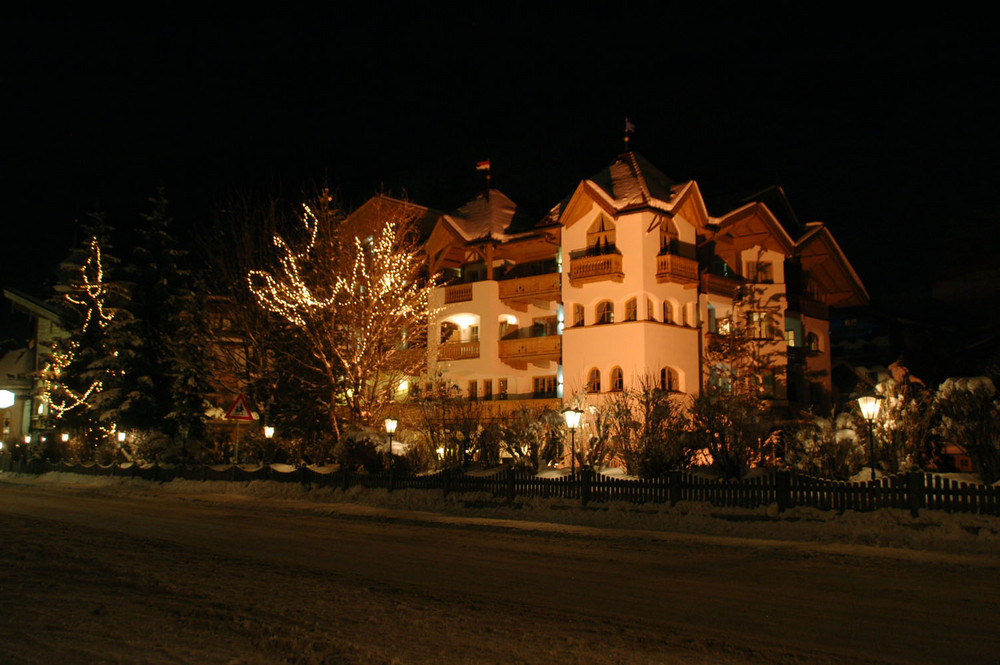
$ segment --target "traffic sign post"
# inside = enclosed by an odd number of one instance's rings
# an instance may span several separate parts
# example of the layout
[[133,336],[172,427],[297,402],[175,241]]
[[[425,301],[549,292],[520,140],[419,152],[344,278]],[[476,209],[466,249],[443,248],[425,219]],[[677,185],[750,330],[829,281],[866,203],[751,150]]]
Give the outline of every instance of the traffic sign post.
[[239,448],[239,427],[241,422],[246,421],[252,422],[254,418],[249,406],[247,399],[244,394],[240,393],[232,405],[225,414],[225,419],[236,420],[235,464],[239,465],[239,458],[238,454]]

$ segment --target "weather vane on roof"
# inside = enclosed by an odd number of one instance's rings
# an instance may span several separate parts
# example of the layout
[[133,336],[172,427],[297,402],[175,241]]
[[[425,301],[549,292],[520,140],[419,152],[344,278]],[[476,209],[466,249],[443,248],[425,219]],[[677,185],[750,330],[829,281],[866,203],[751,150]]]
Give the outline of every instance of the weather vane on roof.
[[626,116],[625,121],[625,126],[624,139],[626,153],[629,149],[630,135],[635,133],[635,126]]

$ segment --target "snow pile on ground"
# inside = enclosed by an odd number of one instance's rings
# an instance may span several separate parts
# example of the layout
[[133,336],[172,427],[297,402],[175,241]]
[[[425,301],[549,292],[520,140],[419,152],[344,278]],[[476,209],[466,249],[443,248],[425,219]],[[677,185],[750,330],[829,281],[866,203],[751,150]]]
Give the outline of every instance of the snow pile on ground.
[[684,502],[675,506],[618,502],[587,504],[564,499],[518,499],[512,504],[487,492],[444,495],[434,490],[398,490],[391,492],[357,486],[347,489],[313,488],[297,483],[265,481],[236,482],[175,480],[164,484],[135,479],[88,476],[53,472],[38,476],[3,474],[4,481],[42,485],[49,483],[73,484],[104,495],[166,495],[212,502],[247,501],[297,502],[310,510],[358,515],[361,507],[366,519],[433,519],[439,521],[473,521],[480,527],[558,530],[557,525],[651,532],[648,537],[657,537],[656,532],[702,536],[897,548],[911,550],[1000,555],[1000,517],[924,510],[915,519],[905,510],[886,509],[868,513],[825,511],[809,508],[793,508],[779,514],[775,505],[752,509],[716,507],[706,503]]

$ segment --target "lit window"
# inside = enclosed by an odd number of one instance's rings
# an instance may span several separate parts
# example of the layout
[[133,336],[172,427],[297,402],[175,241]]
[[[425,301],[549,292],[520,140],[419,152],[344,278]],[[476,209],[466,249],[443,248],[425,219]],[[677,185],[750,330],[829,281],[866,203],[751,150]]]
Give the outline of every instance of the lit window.
[[796,346],[795,330],[791,329],[785,331],[785,339],[788,346],[792,347]]
[[600,371],[596,368],[592,368],[588,374],[587,387],[587,393],[599,393],[601,390],[601,382]]
[[753,339],[771,339],[773,336],[771,316],[765,312],[750,312],[748,315],[748,321]]

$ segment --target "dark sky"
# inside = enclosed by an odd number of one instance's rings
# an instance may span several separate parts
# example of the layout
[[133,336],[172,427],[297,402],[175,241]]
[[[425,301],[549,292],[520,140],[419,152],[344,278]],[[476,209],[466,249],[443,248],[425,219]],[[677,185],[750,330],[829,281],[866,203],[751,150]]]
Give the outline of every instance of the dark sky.
[[946,9],[874,22],[868,14],[724,12],[619,4],[583,16],[581,8],[541,13],[511,4],[430,14],[425,7],[371,3],[342,15],[177,17],[151,16],[138,20],[69,17],[12,20],[4,27],[3,178],[6,208],[0,284],[46,296],[45,279],[73,241],[73,221],[98,208],[121,230],[133,226],[154,188],[164,186],[181,229],[203,225],[229,189],[297,191],[305,182],[326,179],[354,204],[382,188],[433,207],[450,210],[473,196],[483,183],[474,162],[491,158],[495,185],[539,217],[621,151],[624,117],[638,126],[632,146],[675,180],[697,179],[714,215],[732,209],[740,199],[772,184],[783,185],[801,220],[827,222],[876,300],[886,300],[948,265],[997,258],[997,117],[998,46],[986,19]]

